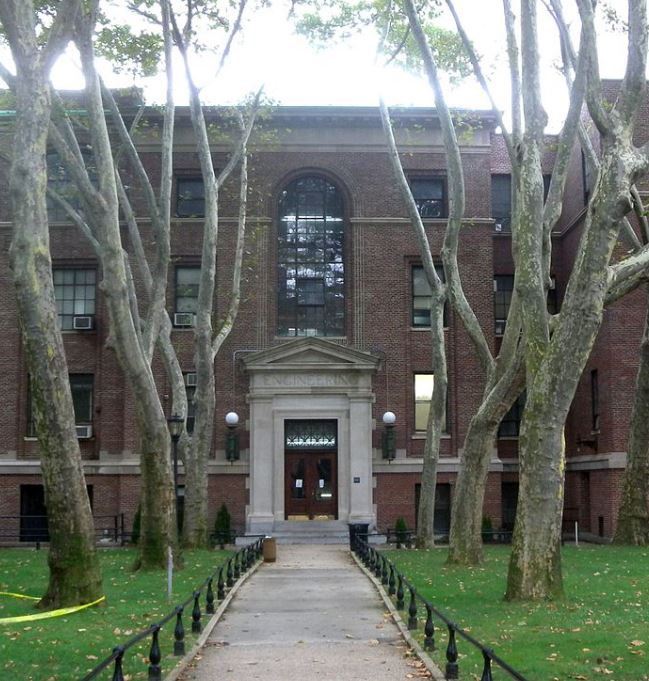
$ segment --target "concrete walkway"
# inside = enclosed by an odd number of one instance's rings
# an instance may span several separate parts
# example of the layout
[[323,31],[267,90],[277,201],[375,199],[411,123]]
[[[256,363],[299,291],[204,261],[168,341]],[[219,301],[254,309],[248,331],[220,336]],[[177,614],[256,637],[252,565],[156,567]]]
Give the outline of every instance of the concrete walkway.
[[352,560],[348,551],[341,546],[278,545],[278,563],[263,565],[241,588],[199,654],[180,678],[184,681],[249,681],[253,679],[279,681],[320,679],[324,681],[394,681],[429,677],[413,657],[406,656],[407,647],[374,587]]

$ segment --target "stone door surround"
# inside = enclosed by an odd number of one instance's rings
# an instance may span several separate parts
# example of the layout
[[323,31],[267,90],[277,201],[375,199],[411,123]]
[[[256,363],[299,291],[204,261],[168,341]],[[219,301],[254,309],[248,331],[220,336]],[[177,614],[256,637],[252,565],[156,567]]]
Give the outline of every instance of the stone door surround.
[[372,494],[372,378],[381,360],[372,354],[353,349],[323,338],[309,337],[290,340],[266,350],[250,354],[243,361],[250,378],[249,402],[250,408],[250,502],[247,512],[247,531],[252,534],[272,533],[276,523],[285,519],[285,434],[284,421],[299,419],[333,419],[337,421],[338,441],[338,521],[375,524]]

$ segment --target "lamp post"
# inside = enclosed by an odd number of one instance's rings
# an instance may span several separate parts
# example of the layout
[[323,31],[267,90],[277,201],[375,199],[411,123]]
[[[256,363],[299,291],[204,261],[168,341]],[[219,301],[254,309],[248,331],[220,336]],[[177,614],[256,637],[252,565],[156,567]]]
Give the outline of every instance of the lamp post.
[[383,415],[382,420],[384,424],[384,430],[382,434],[382,448],[383,458],[391,462],[396,456],[396,434],[394,430],[394,426],[396,422],[396,417],[394,413],[390,411],[386,411]]
[[184,425],[184,418],[177,414],[172,414],[167,420],[173,447],[172,453],[173,457],[174,488],[176,515],[176,524],[178,525],[179,520],[178,513],[178,444]]
[[231,463],[239,459],[239,442],[237,430],[237,426],[239,422],[239,417],[237,413],[233,411],[226,413],[225,421],[228,428],[228,432],[226,438],[226,444],[225,448],[227,460]]

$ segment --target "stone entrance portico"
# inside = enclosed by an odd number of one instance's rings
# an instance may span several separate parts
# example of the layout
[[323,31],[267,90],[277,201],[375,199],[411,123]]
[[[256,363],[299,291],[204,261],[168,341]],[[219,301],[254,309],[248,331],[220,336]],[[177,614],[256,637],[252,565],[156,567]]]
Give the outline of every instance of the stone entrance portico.
[[250,391],[248,397],[250,408],[250,502],[247,512],[247,532],[251,534],[272,533],[278,524],[285,522],[285,421],[303,420],[335,420],[337,424],[337,488],[338,500],[337,517],[339,522],[368,523],[374,527],[376,520],[372,497],[372,378],[380,360],[371,354],[341,346],[334,342],[312,337],[290,341],[266,350],[248,355],[243,361],[250,376]]

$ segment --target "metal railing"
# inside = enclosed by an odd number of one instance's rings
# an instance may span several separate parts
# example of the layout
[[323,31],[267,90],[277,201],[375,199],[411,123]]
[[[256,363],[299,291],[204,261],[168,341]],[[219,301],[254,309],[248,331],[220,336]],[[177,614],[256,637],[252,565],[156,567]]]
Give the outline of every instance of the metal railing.
[[424,650],[432,652],[436,649],[435,639],[436,631],[433,616],[442,621],[448,630],[448,640],[445,653],[446,657],[445,678],[449,680],[459,679],[457,640],[459,636],[481,652],[483,659],[483,668],[480,681],[493,681],[492,670],[493,662],[510,676],[508,677],[521,681],[529,681],[524,676],[501,658],[490,648],[484,645],[454,622],[420,594],[412,582],[401,573],[392,561],[371,546],[362,536],[356,535],[354,542],[354,552],[367,568],[387,589],[388,594],[394,599],[397,610],[404,611],[406,607],[405,600],[407,591],[409,596],[407,626],[409,630],[417,630],[420,605],[426,610],[424,629]]
[[[192,594],[158,622],[154,623],[131,638],[125,643],[114,647],[111,654],[85,675],[81,681],[89,681],[96,678],[112,665],[113,669],[112,681],[124,681],[125,677],[123,669],[125,653],[142,640],[151,637],[151,643],[148,656],[148,680],[153,681],[160,681],[162,677],[162,653],[159,640],[159,634],[163,627],[171,621],[175,620],[173,633],[174,637],[173,655],[178,657],[185,656],[185,631],[183,621],[183,615],[188,605],[192,604],[191,617],[191,632],[197,634],[202,631],[201,593],[205,592],[205,613],[215,614],[215,600],[222,601],[226,595],[226,590],[232,588],[237,580],[253,567],[261,557],[263,538],[256,541],[240,549],[202,583]],[[216,596],[213,588],[216,580]]]
[[[20,515],[16,516],[0,516],[0,542],[15,542],[36,544],[39,548],[41,543],[49,542],[48,520],[46,515]],[[110,515],[97,515],[93,516],[95,527],[95,536],[98,543],[108,542],[123,545],[128,542],[131,534],[126,532],[124,513]]]

